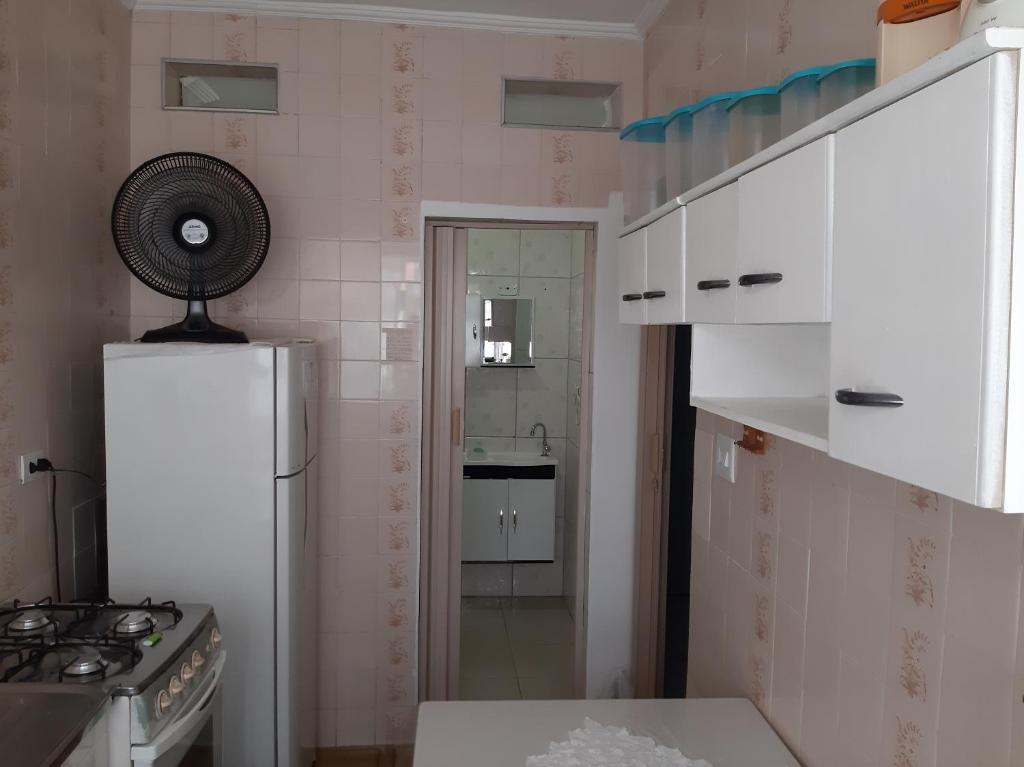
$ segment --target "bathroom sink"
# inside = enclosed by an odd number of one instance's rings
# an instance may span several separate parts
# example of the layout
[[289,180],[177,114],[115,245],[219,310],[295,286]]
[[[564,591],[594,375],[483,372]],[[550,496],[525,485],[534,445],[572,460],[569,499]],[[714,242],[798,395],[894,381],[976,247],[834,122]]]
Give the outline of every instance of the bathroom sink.
[[467,479],[536,479],[555,480],[558,462],[554,456],[543,456],[535,452],[491,452],[484,455],[474,456],[471,452],[464,455],[463,477]]
[[558,461],[554,456],[543,456],[538,453],[528,452],[489,452],[479,457],[475,456],[471,453],[465,453],[464,458],[464,464],[504,466],[544,466],[557,465]]

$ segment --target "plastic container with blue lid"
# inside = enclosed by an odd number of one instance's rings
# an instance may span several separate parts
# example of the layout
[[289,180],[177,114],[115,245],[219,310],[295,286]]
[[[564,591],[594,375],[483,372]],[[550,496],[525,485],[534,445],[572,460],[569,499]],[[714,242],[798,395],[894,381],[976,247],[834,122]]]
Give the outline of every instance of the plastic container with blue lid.
[[692,147],[693,127],[692,104],[675,109],[665,117],[665,142],[667,198],[671,199],[680,195],[692,188],[693,184],[692,164],[693,160]]
[[876,73],[876,59],[867,58],[843,61],[825,68],[824,72],[819,76],[821,115],[827,114],[851,102],[875,87]]
[[778,87],[780,94],[780,137],[785,137],[812,123],[822,115],[819,99],[820,90],[819,79],[830,67],[820,66],[794,72],[781,81]]
[[780,96],[779,89],[773,85],[741,92],[728,104],[729,120],[729,157],[730,165],[734,165],[756,154],[768,146],[778,141],[780,137]]
[[733,91],[710,96],[696,103],[693,107],[693,130],[692,147],[693,151],[692,182],[695,186],[727,170],[729,166],[729,105],[741,92]]
[[620,143],[622,147],[624,202],[626,223],[632,222],[666,202],[665,155],[665,126],[663,117],[653,117],[631,123],[620,132]]

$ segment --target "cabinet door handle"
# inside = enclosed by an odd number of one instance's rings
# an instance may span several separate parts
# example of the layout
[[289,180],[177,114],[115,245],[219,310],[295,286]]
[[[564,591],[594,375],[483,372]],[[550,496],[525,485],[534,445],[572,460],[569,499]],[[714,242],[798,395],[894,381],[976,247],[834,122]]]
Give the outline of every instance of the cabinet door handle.
[[504,510],[499,508],[499,516],[498,521],[499,533],[504,533]]
[[727,279],[714,279],[710,280],[704,280],[698,281],[696,286],[699,291],[708,291],[729,288],[731,285],[731,281]]
[[622,295],[622,302],[629,302],[641,300],[644,297],[642,293],[631,293]]
[[517,510],[513,508],[512,513],[512,530],[514,534],[517,530]]
[[838,390],[835,394],[836,401],[844,405],[864,407],[877,407],[892,408],[901,407],[904,403],[903,398],[896,394],[880,392],[861,392],[847,388]]
[[655,291],[646,291],[641,295],[645,299],[653,299],[662,298],[666,296],[666,291],[660,290]]
[[779,283],[784,279],[782,273],[766,273],[746,274],[739,276],[738,283],[741,286],[751,286],[755,285]]

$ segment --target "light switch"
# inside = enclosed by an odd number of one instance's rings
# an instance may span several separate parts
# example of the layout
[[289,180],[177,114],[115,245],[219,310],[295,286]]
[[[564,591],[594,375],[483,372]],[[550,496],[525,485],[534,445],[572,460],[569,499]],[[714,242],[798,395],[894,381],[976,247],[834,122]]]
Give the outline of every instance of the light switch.
[[715,472],[717,476],[731,483],[735,483],[735,475],[736,447],[734,439],[728,435],[718,434],[715,441]]

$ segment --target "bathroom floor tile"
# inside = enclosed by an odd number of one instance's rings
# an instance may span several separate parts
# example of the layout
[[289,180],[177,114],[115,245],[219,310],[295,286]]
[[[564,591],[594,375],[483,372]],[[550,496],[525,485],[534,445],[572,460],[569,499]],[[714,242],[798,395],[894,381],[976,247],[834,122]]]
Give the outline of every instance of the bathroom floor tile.
[[497,598],[474,597],[462,599],[460,670],[460,699],[467,700],[567,699],[573,697],[572,675],[574,626],[563,597],[531,597]]
[[568,700],[574,697],[571,683],[564,680],[555,680],[544,677],[518,677],[518,683],[523,700]]
[[460,678],[459,695],[461,700],[485,701],[490,700],[519,700],[521,696],[518,682],[515,677],[497,678],[483,678],[464,675]]

